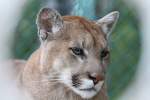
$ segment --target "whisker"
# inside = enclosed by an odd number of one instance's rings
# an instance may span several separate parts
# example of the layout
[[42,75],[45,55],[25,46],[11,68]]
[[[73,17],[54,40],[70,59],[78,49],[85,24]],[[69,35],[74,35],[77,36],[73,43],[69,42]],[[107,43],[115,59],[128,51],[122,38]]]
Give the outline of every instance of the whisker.
[[58,76],[48,76],[43,78],[49,79],[52,78],[50,79],[55,79],[60,77]]
[[[44,84],[53,85],[57,84],[58,83],[60,82],[54,81],[49,82],[51,81],[45,81]],[[39,83],[44,81],[31,81],[34,83]]]
[[51,79],[45,80],[41,80],[41,82],[53,82],[57,81],[62,82],[64,80],[57,78],[59,79]]
[[60,82],[55,82],[57,81],[53,82],[47,82],[44,84],[50,84],[54,85]]
[[51,74],[49,75],[43,75],[44,78],[48,78],[59,77],[58,75],[60,74]]
[[50,80],[46,80],[34,81],[34,80],[31,82],[49,82],[56,81],[60,81],[60,79],[51,79]]

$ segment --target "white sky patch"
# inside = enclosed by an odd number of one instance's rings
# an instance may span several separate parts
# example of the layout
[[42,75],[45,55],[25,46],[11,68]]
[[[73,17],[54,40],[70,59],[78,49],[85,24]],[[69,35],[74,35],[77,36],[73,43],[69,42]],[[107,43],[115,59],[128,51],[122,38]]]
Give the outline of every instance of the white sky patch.
[[[0,51],[1,49],[0,58],[0,62],[10,57],[11,55],[10,50],[11,44],[13,40],[12,37],[14,37],[14,30],[20,18],[20,15],[22,11],[22,7],[24,6],[26,1],[24,0],[0,0]],[[4,66],[1,62],[0,64],[0,100],[26,100],[28,99],[24,96],[22,91],[17,88],[16,81],[11,79],[11,74],[12,74],[10,69],[8,65],[6,65]],[[30,100],[29,98],[28,100]]]
[[131,85],[127,88],[125,92],[117,99],[120,100],[150,100],[150,28],[149,30],[150,24],[150,1],[148,0],[123,0],[131,7],[136,9],[139,15],[140,21],[141,36],[142,48],[140,49],[142,49],[140,61],[138,66],[138,70],[135,76],[135,78]]

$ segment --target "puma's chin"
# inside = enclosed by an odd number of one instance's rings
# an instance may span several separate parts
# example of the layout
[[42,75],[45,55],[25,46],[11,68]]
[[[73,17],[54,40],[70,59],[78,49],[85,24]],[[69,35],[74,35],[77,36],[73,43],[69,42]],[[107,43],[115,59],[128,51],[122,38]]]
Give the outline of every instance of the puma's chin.
[[98,92],[99,91],[97,91],[93,88],[85,89],[83,90],[75,88],[71,90],[73,90],[77,95],[79,95],[84,99],[89,99],[95,96]]
[[102,82],[98,82],[100,83],[95,86],[90,87],[86,87],[87,85],[88,84],[83,84],[85,85],[83,86],[87,88],[79,88],[72,87],[72,89],[75,93],[79,95],[84,99],[90,99],[97,95],[100,91],[103,85],[104,81],[100,81]]

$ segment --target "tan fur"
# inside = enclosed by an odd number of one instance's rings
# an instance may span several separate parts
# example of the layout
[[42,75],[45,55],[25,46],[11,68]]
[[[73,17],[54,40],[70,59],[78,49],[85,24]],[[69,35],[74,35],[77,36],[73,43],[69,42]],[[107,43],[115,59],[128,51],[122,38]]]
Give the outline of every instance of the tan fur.
[[[68,35],[66,35],[61,37],[59,40],[55,41],[55,40],[45,45],[44,48],[47,48],[47,51],[44,51],[44,53],[47,53],[47,61],[44,61],[43,65],[40,64],[41,56],[43,52],[42,50],[43,46],[42,46],[32,54],[30,58],[29,58],[23,71],[22,75],[23,85],[28,88],[27,89],[33,96],[34,100],[84,100],[79,96],[66,87],[58,83],[58,84],[51,85],[51,84],[45,81],[46,82],[41,82],[43,74],[46,74],[54,70],[50,68],[53,66],[51,66],[55,58],[59,57],[59,55],[65,55],[65,60],[68,60],[68,62],[72,62],[72,58],[69,56],[68,52],[68,46],[70,45],[69,43],[77,38],[82,38],[84,39],[86,48],[90,48],[94,49],[96,58],[97,59],[93,59],[97,61],[99,60],[99,56],[98,56],[100,52],[98,51],[102,48],[107,47],[107,42],[104,35],[99,28],[94,22],[87,21],[87,20],[81,17],[73,16],[65,16],[63,18],[67,27],[60,31]],[[100,92],[93,98],[89,100],[107,100],[107,93],[106,88],[104,85]],[[53,46],[49,46],[52,45],[53,43]]]
[[[18,61],[16,66],[23,66],[19,72],[21,72],[20,82],[21,82],[22,86],[33,98],[33,100],[108,100],[105,78],[105,74],[106,68],[109,62],[109,55],[104,59],[100,59],[101,52],[105,49],[109,51],[107,38],[107,34],[103,30],[101,25],[105,25],[104,27],[110,31],[113,25],[118,17],[118,12],[111,13],[111,14],[104,18],[104,23],[101,19],[98,24],[94,21],[90,21],[82,17],[76,16],[65,16],[61,17],[56,11],[48,8],[43,8],[40,12],[37,19],[37,24],[39,33],[39,37],[41,41],[41,45],[30,57],[26,62],[22,62]],[[92,74],[93,73],[99,74],[99,75],[103,76],[104,82],[103,86],[97,94],[91,97],[85,99],[69,86],[67,86],[65,82],[57,79],[59,77],[68,77],[62,75],[70,75],[65,73],[67,72],[71,73],[71,77],[74,75],[78,74],[79,81],[84,78],[85,79],[89,79],[88,73]],[[70,49],[72,47],[78,47],[83,48],[85,54],[84,58],[79,57],[73,53]],[[64,80],[67,81],[69,80]]]

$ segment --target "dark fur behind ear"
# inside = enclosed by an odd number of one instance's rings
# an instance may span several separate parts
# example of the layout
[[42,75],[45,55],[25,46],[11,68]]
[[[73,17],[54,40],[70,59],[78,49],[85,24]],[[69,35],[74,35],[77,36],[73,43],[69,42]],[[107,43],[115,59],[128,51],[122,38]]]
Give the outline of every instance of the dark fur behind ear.
[[37,16],[37,20],[36,21],[38,29],[39,37],[41,41],[42,39],[42,41],[47,39],[50,35],[52,38],[54,34],[61,29],[63,25],[63,21],[61,16],[56,10],[48,8],[42,8]]

